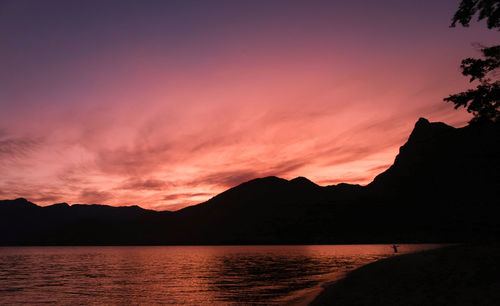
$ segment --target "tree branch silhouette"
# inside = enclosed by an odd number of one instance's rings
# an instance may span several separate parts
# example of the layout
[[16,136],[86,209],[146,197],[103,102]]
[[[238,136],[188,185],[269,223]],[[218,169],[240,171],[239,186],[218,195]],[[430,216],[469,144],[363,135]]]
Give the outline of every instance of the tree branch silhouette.
[[[499,121],[500,115],[500,81],[497,76],[500,65],[500,45],[481,48],[482,58],[467,58],[463,60],[460,67],[464,76],[470,77],[470,82],[476,81],[480,82],[475,89],[471,89],[460,93],[451,95],[443,100],[446,102],[453,102],[456,108],[463,107],[474,116],[470,123],[485,121]],[[468,28],[473,17],[477,14],[477,21],[486,20],[488,29],[495,29],[500,30],[500,0],[462,0],[457,11],[452,19],[451,27],[455,27],[457,23]]]

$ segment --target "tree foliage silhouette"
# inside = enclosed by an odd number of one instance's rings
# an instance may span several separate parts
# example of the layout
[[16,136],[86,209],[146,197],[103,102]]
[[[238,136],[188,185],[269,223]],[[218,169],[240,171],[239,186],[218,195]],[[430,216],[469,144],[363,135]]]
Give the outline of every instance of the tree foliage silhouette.
[[[471,121],[471,123],[483,121],[500,121],[500,81],[498,78],[498,69],[500,66],[500,45],[488,47],[481,47],[482,58],[467,58],[462,61],[461,65],[462,75],[470,77],[470,83],[477,80],[479,83],[475,89],[471,89],[460,93],[451,95],[443,100],[447,102],[453,102],[456,109],[460,107],[466,107],[468,112],[472,113],[474,117]],[[500,0],[462,0],[457,11],[453,17],[451,27],[455,27],[457,23],[465,27],[468,27],[473,17],[478,14],[477,21],[486,20],[487,28],[500,30]]]

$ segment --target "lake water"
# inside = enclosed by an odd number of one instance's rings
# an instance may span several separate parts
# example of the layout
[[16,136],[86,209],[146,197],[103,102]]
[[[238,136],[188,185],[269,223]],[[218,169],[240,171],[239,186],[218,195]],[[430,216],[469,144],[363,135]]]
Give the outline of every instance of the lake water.
[[[296,304],[305,303],[318,292],[323,284],[341,276],[347,271],[379,259],[395,255],[391,245],[325,245],[319,246],[158,246],[118,247],[0,247],[0,304],[23,303],[96,304],[179,304],[183,303],[196,304],[214,303],[219,304]],[[429,245],[400,245],[398,254],[439,247]]]

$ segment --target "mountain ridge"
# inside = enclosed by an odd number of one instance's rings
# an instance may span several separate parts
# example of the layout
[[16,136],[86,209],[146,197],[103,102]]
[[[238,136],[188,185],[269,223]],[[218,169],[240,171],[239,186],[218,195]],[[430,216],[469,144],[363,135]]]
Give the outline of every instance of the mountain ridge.
[[346,184],[320,186],[302,176],[289,180],[272,176],[248,181],[227,190],[202,203],[173,212],[148,210],[135,206],[118,207],[103,205],[90,205],[62,203],[41,207],[24,199],[0,201],[0,245],[27,244],[57,245],[78,244],[234,244],[345,243],[370,243],[396,241],[405,242],[453,242],[497,239],[500,228],[500,222],[493,217],[498,207],[497,200],[500,196],[500,130],[497,124],[485,124],[455,128],[420,118],[391,166],[365,186]]

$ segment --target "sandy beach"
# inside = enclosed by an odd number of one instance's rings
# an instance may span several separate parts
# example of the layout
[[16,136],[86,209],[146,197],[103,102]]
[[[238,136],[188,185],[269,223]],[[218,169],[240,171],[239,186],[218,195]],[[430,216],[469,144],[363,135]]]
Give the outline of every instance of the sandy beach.
[[346,277],[338,281],[326,285],[324,290],[312,301],[311,305],[479,305],[500,305],[500,244],[491,245],[458,245],[422,252],[397,256],[381,260],[367,265],[348,273]]

